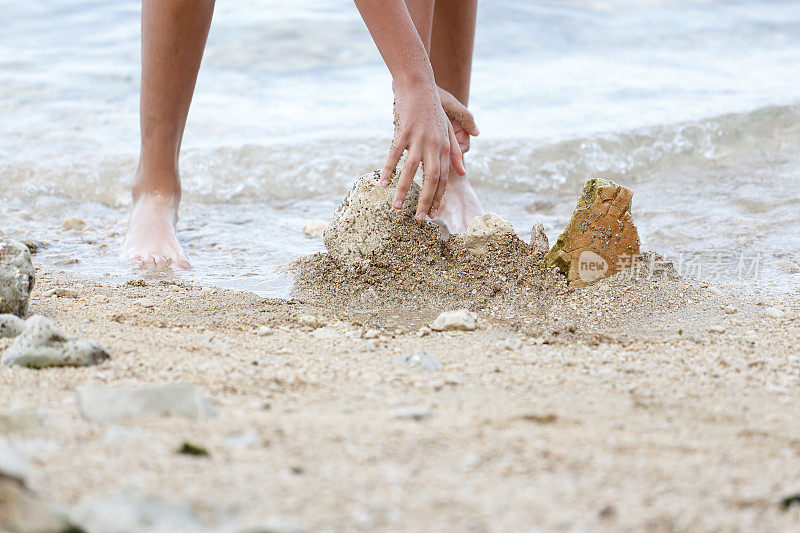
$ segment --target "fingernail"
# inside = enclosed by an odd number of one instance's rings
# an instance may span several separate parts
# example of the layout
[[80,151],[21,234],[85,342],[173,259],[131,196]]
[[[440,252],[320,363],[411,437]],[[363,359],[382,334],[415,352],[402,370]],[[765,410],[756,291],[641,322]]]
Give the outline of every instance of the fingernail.
[[402,203],[400,200],[396,200],[393,205],[395,209],[398,209],[402,208]]

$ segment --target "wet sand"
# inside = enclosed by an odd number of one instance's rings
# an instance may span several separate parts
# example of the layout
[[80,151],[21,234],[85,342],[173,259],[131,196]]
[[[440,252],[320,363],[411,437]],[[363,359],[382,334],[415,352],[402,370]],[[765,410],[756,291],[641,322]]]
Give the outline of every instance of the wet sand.
[[[6,436],[31,461],[30,484],[36,491],[92,524],[102,524],[124,528],[126,519],[108,500],[136,509],[146,495],[151,509],[165,506],[152,528],[173,518],[196,527],[266,525],[282,530],[457,530],[496,531],[550,529],[633,530],[791,530],[800,518],[800,505],[784,510],[780,501],[800,491],[800,387],[800,298],[732,295],[693,281],[693,294],[675,293],[670,305],[639,303],[627,308],[627,320],[607,312],[602,321],[527,325],[523,315],[480,309],[478,331],[417,334],[441,309],[356,311],[295,300],[269,300],[249,293],[176,284],[169,281],[134,281],[118,287],[100,285],[38,265],[38,278],[28,313],[48,316],[70,333],[96,340],[110,350],[112,359],[98,367],[40,370],[0,367],[4,412],[31,408],[47,415],[45,424]],[[212,397],[218,414],[212,418],[145,417],[125,424],[101,424],[80,418],[74,387],[89,384],[138,384],[188,381],[204,386]],[[601,307],[630,299],[613,279],[571,294],[560,310]],[[427,372],[397,361],[404,355],[423,351],[436,356],[444,367]],[[209,449],[208,458],[175,453],[185,440]],[[54,287],[75,287],[78,298],[42,297]],[[378,339],[359,338],[358,330],[378,329]],[[780,319],[764,315],[768,306],[782,311]]]

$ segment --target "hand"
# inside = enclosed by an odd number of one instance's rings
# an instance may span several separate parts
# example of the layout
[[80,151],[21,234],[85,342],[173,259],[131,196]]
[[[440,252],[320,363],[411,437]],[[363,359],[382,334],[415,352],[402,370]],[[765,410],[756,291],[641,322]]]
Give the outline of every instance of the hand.
[[450,120],[462,154],[466,153],[470,147],[470,136],[478,136],[480,132],[470,111],[457,99],[449,92],[437,86],[442,106],[447,116]]
[[394,209],[401,209],[419,165],[423,165],[423,184],[415,217],[422,222],[426,216],[436,217],[446,188],[449,171],[451,166],[459,176],[465,174],[459,143],[452,125],[446,114],[433,84],[398,84],[393,84],[395,93],[394,111],[395,115],[395,126],[394,139],[385,165],[381,173],[381,185],[387,187],[405,150],[409,151],[398,182],[393,204]]

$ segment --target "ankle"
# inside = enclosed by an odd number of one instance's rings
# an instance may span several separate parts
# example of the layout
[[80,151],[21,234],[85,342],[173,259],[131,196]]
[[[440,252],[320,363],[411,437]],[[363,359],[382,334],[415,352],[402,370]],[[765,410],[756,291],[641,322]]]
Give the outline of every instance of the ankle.
[[152,170],[146,169],[140,164],[134,175],[132,186],[132,195],[134,202],[145,196],[157,196],[179,200],[181,195],[181,189],[180,178],[177,171],[169,170]]

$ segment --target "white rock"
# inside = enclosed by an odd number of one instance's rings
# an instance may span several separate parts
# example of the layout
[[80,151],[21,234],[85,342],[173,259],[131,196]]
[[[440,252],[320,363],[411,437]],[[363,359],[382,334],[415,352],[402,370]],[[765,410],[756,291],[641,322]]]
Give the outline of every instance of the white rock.
[[24,325],[24,321],[15,315],[9,314],[0,314],[0,338],[9,337],[16,337],[23,331]]
[[322,327],[314,330],[311,334],[313,336],[320,339],[334,339],[338,338],[342,336],[339,332],[332,328],[326,327]]
[[411,366],[415,366],[426,371],[434,371],[441,370],[443,366],[439,359],[435,356],[426,352],[418,352],[411,354],[407,354],[396,359],[395,362]]
[[147,298],[141,298],[134,300],[133,304],[146,308],[151,308],[155,306],[155,302]]
[[468,331],[476,330],[476,323],[477,315],[466,309],[442,312],[431,324],[430,328],[435,331],[461,330]]
[[484,215],[476,217],[470,222],[464,235],[464,242],[467,249],[471,252],[477,254],[485,254],[489,243],[501,241],[514,234],[514,230],[512,225],[509,221],[503,220],[497,213],[489,212]]
[[1,362],[9,366],[13,365],[40,368],[55,366],[84,366],[98,364],[109,358],[108,352],[93,341],[74,338],[59,330],[46,317],[35,315],[25,321],[22,333],[16,337],[11,345],[3,354]]
[[379,330],[375,329],[369,329],[364,332],[363,337],[365,339],[375,339],[379,338],[381,333]]
[[328,222],[323,220],[311,220],[304,225],[303,230],[306,235],[310,237],[317,238],[321,237],[328,226]]
[[427,326],[423,326],[418,330],[417,335],[420,338],[428,335],[431,334],[432,330]]
[[715,333],[720,334],[725,333],[726,329],[724,326],[720,325],[712,325],[709,329],[710,334],[711,333]]
[[724,309],[723,309],[726,314],[735,314],[738,310],[735,306],[727,305],[729,306],[725,306]]
[[263,336],[267,336],[275,334],[275,330],[268,326],[264,325],[259,327],[256,331],[258,335]]
[[391,207],[395,189],[394,183],[387,188],[379,185],[380,171],[374,171],[359,178],[347,194],[341,205],[337,209],[324,233],[324,242],[330,256],[349,265],[369,263],[370,258],[387,250],[396,221],[402,216],[413,217],[421,189],[416,183],[412,183],[402,207],[399,211]]
[[781,310],[774,307],[766,307],[762,314],[766,317],[776,319],[783,317],[783,313]]
[[193,418],[204,418],[212,415],[213,411],[207,400],[205,390],[195,385],[175,383],[176,384],[159,384],[140,387],[116,386],[106,387],[84,386],[77,388],[78,403],[81,414],[87,419],[100,422],[110,422],[127,420],[143,415],[169,415]]
[[10,313],[19,316],[23,316],[27,309],[30,293],[34,286],[35,272],[31,260],[30,252],[27,246],[20,242],[8,239],[0,239],[0,314]]

